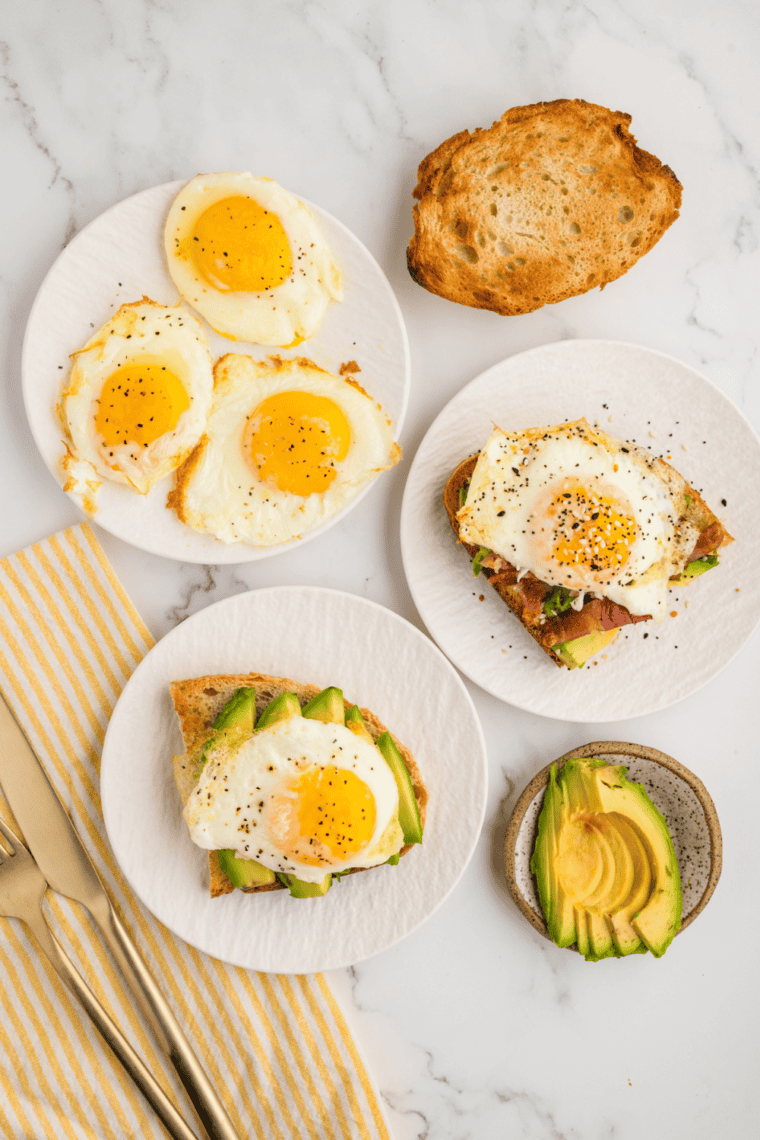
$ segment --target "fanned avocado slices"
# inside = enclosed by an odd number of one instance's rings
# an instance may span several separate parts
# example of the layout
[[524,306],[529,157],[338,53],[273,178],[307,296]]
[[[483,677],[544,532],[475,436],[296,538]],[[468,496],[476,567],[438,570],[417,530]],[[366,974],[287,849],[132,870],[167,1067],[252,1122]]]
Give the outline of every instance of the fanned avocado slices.
[[531,863],[550,937],[561,947],[575,944],[588,961],[648,951],[661,957],[680,928],[682,900],[679,872],[672,841],[665,821],[642,786],[626,779],[626,768],[597,759],[580,758],[567,761],[560,774],[553,764],[543,804]]

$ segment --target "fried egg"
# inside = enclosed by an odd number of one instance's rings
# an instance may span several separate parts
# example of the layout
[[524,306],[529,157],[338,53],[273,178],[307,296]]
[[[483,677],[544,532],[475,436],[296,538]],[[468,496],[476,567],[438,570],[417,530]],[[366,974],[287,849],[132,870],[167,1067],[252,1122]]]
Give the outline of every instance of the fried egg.
[[544,583],[577,591],[581,605],[584,592],[609,599],[627,608],[632,615],[652,615],[657,622],[665,618],[668,579],[683,568],[698,536],[698,527],[686,522],[688,484],[674,469],[639,446],[616,440],[581,420],[557,426],[510,433],[497,428],[479,455],[463,507],[458,513],[461,540],[495,551],[519,571],[531,572]]
[[200,440],[212,401],[213,375],[207,339],[200,321],[180,307],[164,307],[144,297],[141,301],[124,305],[79,351],[72,354],[72,367],[58,404],[58,413],[66,435],[67,453],[62,462],[66,490],[75,492],[91,514],[96,508],[96,498],[103,479],[123,484],[144,495],[153,484],[179,466]]
[[213,748],[183,812],[194,844],[210,850],[233,849],[240,857],[253,859],[278,872],[291,873],[304,882],[320,882],[326,873],[381,864],[404,845],[398,817],[398,791],[393,773],[375,746],[343,725],[294,716],[268,725],[240,743]]
[[244,355],[228,354],[215,364],[214,404],[202,439],[177,474],[176,487],[167,501],[181,520],[197,531],[212,534],[225,543],[242,542],[259,547],[284,543],[322,525],[350,502],[376,473],[395,464],[401,456],[388,417],[355,381],[329,374],[307,359],[257,361]]
[[314,335],[331,299],[342,301],[342,279],[317,221],[303,203],[271,179],[241,172],[196,175],[180,192],[168,213],[164,241],[169,271],[179,292],[221,335],[265,345],[290,347]]

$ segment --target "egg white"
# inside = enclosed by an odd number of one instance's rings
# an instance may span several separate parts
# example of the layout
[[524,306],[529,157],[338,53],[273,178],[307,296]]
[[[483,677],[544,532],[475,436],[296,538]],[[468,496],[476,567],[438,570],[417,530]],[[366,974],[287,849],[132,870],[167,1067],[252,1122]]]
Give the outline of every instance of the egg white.
[[[634,444],[618,441],[580,419],[574,423],[510,433],[497,428],[480,453],[463,507],[458,513],[462,541],[490,548],[520,571],[529,571],[545,583],[604,597],[626,607],[633,616],[651,614],[657,622],[666,616],[668,579],[683,568],[699,531],[685,520],[687,483],[673,468]],[[603,508],[597,529],[591,517],[577,512],[576,488],[592,496],[585,502],[603,500],[615,514],[606,517]],[[572,536],[577,526],[584,537],[584,547],[571,566],[556,554],[563,535]],[[565,497],[577,513],[564,515],[555,505]]]
[[[164,244],[169,272],[179,292],[222,336],[265,345],[290,347],[312,336],[316,331],[331,300],[342,301],[342,279],[320,227],[306,205],[270,178],[244,173],[199,174],[181,190],[170,210],[166,223]],[[194,230],[199,219],[215,203],[229,198],[250,198],[280,222],[285,232],[292,263],[291,273],[280,283],[262,290],[227,289],[222,278],[210,278],[199,269],[193,257]],[[223,250],[234,258],[236,250]]]
[[[225,543],[242,542],[259,547],[284,543],[318,527],[345,507],[378,472],[398,462],[401,450],[393,440],[391,423],[379,406],[353,381],[329,374],[307,359],[256,361],[240,354],[228,354],[215,364],[214,404],[202,439],[177,474],[177,486],[168,499],[182,521],[197,531],[212,534]],[[351,432],[347,456],[335,463],[336,475],[327,490],[306,495],[282,491],[261,479],[244,447],[248,422],[264,399],[279,393],[301,391],[328,398],[342,410]]]
[[[66,436],[67,453],[60,462],[66,490],[75,493],[88,511],[94,513],[102,479],[122,484],[141,494],[146,494],[155,482],[177,468],[200,440],[211,405],[213,382],[211,358],[206,335],[199,320],[179,306],[164,307],[144,297],[141,301],[123,305],[83,348],[72,355],[72,366],[56,408]],[[175,426],[144,447],[130,441],[108,446],[96,428],[96,416],[105,384],[120,369],[144,362],[170,370],[180,381],[190,404],[180,415]]]
[[[240,857],[253,859],[276,871],[293,874],[304,882],[320,882],[327,872],[338,872],[354,867],[371,867],[384,862],[404,845],[398,818],[398,789],[393,774],[377,748],[342,725],[295,716],[263,728],[239,743],[212,750],[183,812],[193,842],[204,849],[234,849]],[[375,804],[375,826],[369,839],[359,851],[343,859],[324,856],[319,866],[286,854],[278,842],[275,814],[278,799],[294,797],[287,784],[312,767],[333,767],[353,773],[369,788]]]

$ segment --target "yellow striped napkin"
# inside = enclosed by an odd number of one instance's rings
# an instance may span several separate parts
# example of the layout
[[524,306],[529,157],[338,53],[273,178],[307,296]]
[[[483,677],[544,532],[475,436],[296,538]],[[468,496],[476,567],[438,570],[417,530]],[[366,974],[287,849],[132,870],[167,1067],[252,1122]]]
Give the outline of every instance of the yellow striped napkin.
[[[100,754],[107,722],[124,683],[154,642],[104,556],[89,523],[64,531],[0,562],[0,686],[45,766],[117,908],[170,1002],[242,1137],[324,1140],[390,1140],[378,1097],[338,1004],[323,975],[291,976],[259,974],[219,962],[182,943],[139,905],[121,874],[106,841],[98,791]],[[18,921],[0,919],[0,1049],[14,1062],[0,1067],[0,1134],[9,1138],[109,1139],[116,1136],[164,1139],[163,1129]],[[86,913],[68,899],[49,895],[55,928],[66,950],[190,1122],[196,1123],[178,1083],[138,1018]]]

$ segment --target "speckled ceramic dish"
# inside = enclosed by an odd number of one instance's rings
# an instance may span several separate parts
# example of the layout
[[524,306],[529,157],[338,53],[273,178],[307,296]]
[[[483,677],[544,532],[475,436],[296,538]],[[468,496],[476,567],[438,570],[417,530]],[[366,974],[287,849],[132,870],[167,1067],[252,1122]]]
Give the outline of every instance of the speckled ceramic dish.
[[[601,741],[581,746],[563,755],[557,761],[560,766],[568,759],[586,757],[600,758],[609,763],[626,765],[628,778],[643,785],[654,804],[665,818],[672,837],[681,877],[683,899],[681,932],[695,919],[708,902],[719,879],[722,863],[722,843],[720,825],[715,807],[704,785],[694,774],[673,758],[653,748],[616,741]],[[539,902],[534,878],[530,870],[530,861],[536,837],[538,820],[551,767],[547,764],[533,779],[521,794],[511,816],[505,839],[505,861],[508,886],[514,900],[525,917],[538,932],[548,939],[548,933]]]

